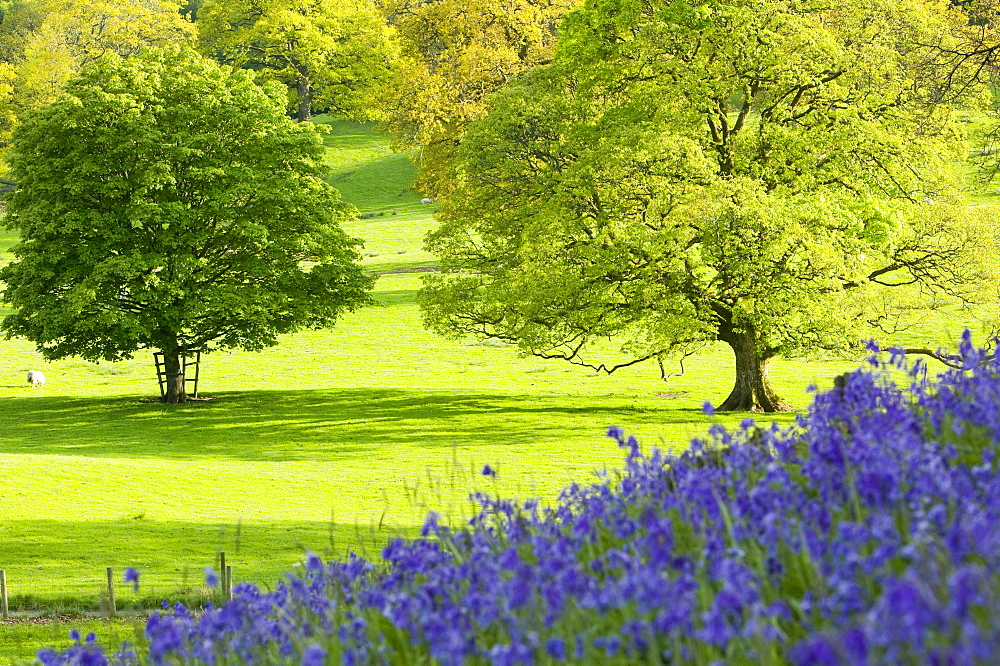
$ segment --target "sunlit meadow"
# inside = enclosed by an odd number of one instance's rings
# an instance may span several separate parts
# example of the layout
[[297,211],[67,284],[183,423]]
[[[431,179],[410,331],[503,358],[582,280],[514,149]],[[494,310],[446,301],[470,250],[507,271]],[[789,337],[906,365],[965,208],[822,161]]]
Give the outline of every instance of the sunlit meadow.
[[[420,269],[434,262],[421,246],[434,210],[408,189],[413,165],[364,125],[337,121],[327,138],[334,183],[363,213],[347,230],[365,241],[365,264],[381,275],[374,294],[380,305],[349,315],[334,330],[299,332],[263,353],[214,354],[204,358],[199,392],[210,400],[171,407],[148,401],[158,395],[152,361],[146,355],[118,364],[92,364],[78,360],[44,363],[26,340],[0,341],[0,507],[0,568],[7,570],[11,607],[19,619],[32,612],[100,612],[105,567],[139,567],[144,580],[139,590],[120,589],[119,607],[139,612],[166,598],[195,605],[212,594],[201,574],[225,550],[238,580],[271,587],[310,551],[331,559],[356,551],[376,563],[390,537],[416,534],[429,507],[458,524],[476,510],[466,499],[470,491],[485,490],[513,500],[537,497],[551,505],[567,484],[592,482],[596,470],[621,467],[622,452],[605,434],[609,425],[621,425],[646,446],[677,454],[715,422],[735,427],[740,417],[712,417],[701,412],[704,402],[719,402],[731,387],[733,364],[726,347],[710,348],[686,362],[686,373],[665,383],[654,365],[635,367],[611,376],[520,355],[515,347],[469,340],[444,340],[422,329],[415,301]],[[771,370],[776,389],[804,409],[809,385],[829,386],[834,376],[858,365],[859,359],[777,360]],[[67,645],[66,627],[40,629],[20,623],[0,627],[0,661],[30,657],[42,645]],[[967,322],[945,316],[930,320],[914,339],[933,345],[957,338]],[[110,644],[135,633],[129,626],[88,623]],[[23,381],[27,369],[41,369],[49,377],[46,386],[31,390]],[[15,242],[8,232],[0,232],[0,252]],[[478,474],[486,464],[500,473],[494,478]],[[795,415],[785,415],[778,422],[790,426]]]

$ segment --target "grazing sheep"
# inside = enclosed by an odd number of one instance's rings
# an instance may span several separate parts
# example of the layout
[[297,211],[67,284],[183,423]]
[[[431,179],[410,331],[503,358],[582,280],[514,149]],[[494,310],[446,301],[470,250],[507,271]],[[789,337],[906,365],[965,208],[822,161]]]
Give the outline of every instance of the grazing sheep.
[[26,379],[29,385],[34,388],[45,384],[46,380],[44,375],[42,372],[34,370],[28,370]]
[[424,198],[421,200],[421,204],[427,204],[432,202],[432,199],[430,198]]

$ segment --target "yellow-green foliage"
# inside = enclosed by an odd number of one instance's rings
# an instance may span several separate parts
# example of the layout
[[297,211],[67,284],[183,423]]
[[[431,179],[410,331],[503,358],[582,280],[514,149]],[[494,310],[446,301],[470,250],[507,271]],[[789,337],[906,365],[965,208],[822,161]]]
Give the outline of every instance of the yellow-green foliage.
[[365,117],[371,113],[366,104],[370,89],[382,84],[395,61],[397,48],[391,31],[370,0],[207,0],[198,12],[199,40],[204,54],[234,66],[250,68],[258,72],[258,80],[277,80],[288,86],[293,108],[297,106],[300,120],[309,120],[314,105],[337,114]]
[[379,92],[376,104],[380,119],[402,148],[419,147],[417,190],[429,195],[441,194],[451,187],[446,177],[449,162],[470,121],[485,115],[487,97],[520,73],[552,59],[561,17],[581,0],[433,0],[429,2],[409,0],[389,0],[383,3],[383,9],[398,32],[402,44],[403,60],[390,84]]
[[33,109],[53,100],[65,82],[82,67],[110,51],[129,58],[148,46],[189,43],[193,38],[194,28],[180,13],[180,3],[175,0],[52,0],[43,24],[27,38],[24,59],[20,65],[19,100],[22,109]]

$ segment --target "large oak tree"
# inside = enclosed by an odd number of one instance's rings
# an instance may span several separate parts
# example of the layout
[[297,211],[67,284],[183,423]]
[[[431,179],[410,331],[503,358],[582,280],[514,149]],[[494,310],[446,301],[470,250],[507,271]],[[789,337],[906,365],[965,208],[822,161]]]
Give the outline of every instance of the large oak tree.
[[330,327],[343,312],[369,302],[367,291],[373,282],[356,263],[358,242],[345,235],[338,224],[357,215],[321,177],[324,148],[316,127],[288,119],[282,86],[259,87],[248,73],[220,66],[189,50],[152,51],[125,60],[113,54],[84,69],[59,100],[29,116],[15,132],[10,163],[20,188],[10,197],[5,224],[20,233],[21,242],[12,249],[17,260],[0,270],[4,299],[14,310],[1,323],[8,336],[27,336],[49,360],[75,355],[91,360],[121,360],[146,347],[165,353],[168,403],[187,399],[180,361],[187,354],[230,348],[257,350],[276,344],[278,335],[307,327]]
[[[645,360],[688,354],[709,342],[723,341],[735,354],[736,382],[720,409],[773,411],[787,408],[768,382],[768,362],[777,356],[851,347],[876,330],[894,330],[912,310],[945,298],[972,300],[979,274],[976,239],[947,177],[964,147],[952,107],[941,102],[927,46],[946,44],[953,19],[945,2],[846,2],[762,0],[680,1],[592,0],[565,19],[557,62],[521,78],[494,98],[488,116],[472,125],[458,152],[456,190],[444,202],[428,246],[442,257],[443,272],[427,278],[421,298],[427,323],[443,333],[493,336],[519,343],[524,350],[608,371]],[[613,361],[599,355],[608,337],[621,343]]]

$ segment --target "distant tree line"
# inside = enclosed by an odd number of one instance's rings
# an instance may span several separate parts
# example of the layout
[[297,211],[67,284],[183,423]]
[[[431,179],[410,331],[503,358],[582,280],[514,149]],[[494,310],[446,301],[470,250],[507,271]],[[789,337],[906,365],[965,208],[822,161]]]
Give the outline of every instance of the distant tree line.
[[525,70],[549,61],[553,56],[559,20],[579,0],[476,0],[472,3],[439,0],[0,0],[0,147],[5,146],[18,119],[54,100],[68,80],[85,66],[110,51],[127,58],[145,49],[172,44],[190,46],[217,62],[252,71],[258,82],[278,81],[287,87],[289,113],[307,122],[316,108],[346,117],[382,121],[403,149],[418,147],[421,166],[420,189],[431,196],[445,190],[444,167],[469,121],[485,114],[484,98]]

